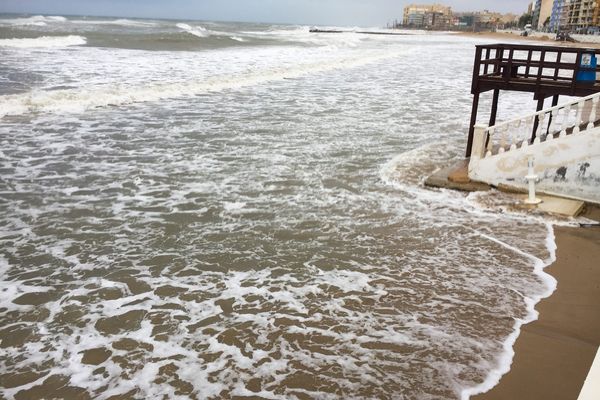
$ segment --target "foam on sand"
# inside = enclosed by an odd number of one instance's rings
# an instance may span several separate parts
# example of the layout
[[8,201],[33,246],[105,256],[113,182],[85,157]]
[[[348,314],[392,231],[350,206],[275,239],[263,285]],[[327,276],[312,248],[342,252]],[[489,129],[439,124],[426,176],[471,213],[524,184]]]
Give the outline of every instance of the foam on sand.
[[84,36],[70,35],[68,36],[44,36],[36,38],[24,38],[0,39],[0,47],[23,48],[55,48],[86,45],[87,41]]
[[534,264],[534,272],[546,285],[546,290],[533,296],[529,297],[524,296],[522,300],[526,303],[527,315],[523,318],[515,318],[514,330],[505,340],[502,346],[504,352],[499,355],[496,367],[491,370],[485,380],[479,385],[461,390],[461,400],[468,400],[471,396],[489,391],[499,383],[502,376],[509,372],[515,354],[514,349],[515,343],[520,333],[522,326],[536,320],[540,314],[535,309],[535,305],[545,298],[549,297],[557,289],[557,281],[553,276],[545,272],[544,269],[551,264],[556,261],[556,249],[557,249],[553,227],[550,223],[546,223],[546,227],[548,231],[545,243],[547,249],[550,255],[549,259],[543,260],[532,255],[526,253],[521,250],[492,237],[482,234],[482,236],[492,241],[497,243],[519,255],[531,258]]

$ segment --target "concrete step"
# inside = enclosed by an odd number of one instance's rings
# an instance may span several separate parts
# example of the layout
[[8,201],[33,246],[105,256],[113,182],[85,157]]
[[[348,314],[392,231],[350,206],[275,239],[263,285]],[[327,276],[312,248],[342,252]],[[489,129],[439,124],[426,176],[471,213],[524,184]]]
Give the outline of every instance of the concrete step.
[[547,195],[538,194],[536,197],[543,201],[537,205],[526,205],[523,200],[527,199],[527,195],[517,195],[521,201],[518,206],[518,208],[526,209],[530,209],[534,208],[545,213],[571,217],[576,217],[583,211],[585,204],[583,201],[569,199]]

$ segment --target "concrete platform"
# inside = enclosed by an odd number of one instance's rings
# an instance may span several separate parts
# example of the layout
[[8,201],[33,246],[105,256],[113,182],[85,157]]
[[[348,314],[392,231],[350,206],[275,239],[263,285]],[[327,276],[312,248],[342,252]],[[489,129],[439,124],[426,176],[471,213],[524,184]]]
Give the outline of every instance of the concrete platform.
[[480,191],[486,191],[492,188],[488,185],[483,183],[471,181],[468,177],[468,158],[459,162],[442,169],[441,169],[426,179],[425,184],[426,186],[440,188],[471,192]]

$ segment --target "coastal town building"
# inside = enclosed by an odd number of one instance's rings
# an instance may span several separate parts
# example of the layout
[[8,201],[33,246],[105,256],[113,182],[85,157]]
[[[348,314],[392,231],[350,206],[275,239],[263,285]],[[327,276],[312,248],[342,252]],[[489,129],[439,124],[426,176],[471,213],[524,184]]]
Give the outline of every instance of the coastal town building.
[[[450,6],[437,3],[433,4],[410,4],[403,9],[403,17],[401,26],[424,29],[487,30],[505,29],[519,25],[520,16],[513,14],[503,14],[487,10],[468,12],[453,12]],[[531,25],[534,30],[552,32],[566,31],[572,33],[595,34],[600,33],[600,0],[536,0],[529,4],[527,14],[531,16]],[[392,25],[398,28],[398,22]]]
[[548,30],[551,32],[557,32],[561,26],[565,26],[566,24],[568,7],[567,0],[554,0],[552,8]]
[[540,30],[549,25],[549,24],[553,9],[553,6],[556,0],[537,0],[534,8],[532,22],[532,26],[537,29]]
[[424,5],[422,4],[410,4],[404,8],[403,19],[403,26],[422,27],[429,27],[440,26],[444,22],[449,22],[452,17],[452,12],[451,7],[439,4]]
[[571,31],[579,33],[586,33],[589,28],[593,26],[594,7],[596,9],[597,1],[595,0],[572,0],[568,3],[567,24]]
[[487,10],[475,12],[467,12],[453,13],[451,7],[441,4],[412,4],[404,7],[402,26],[409,27],[427,29],[473,29],[492,30],[514,25],[518,22],[519,16],[511,13],[507,14],[503,14]]

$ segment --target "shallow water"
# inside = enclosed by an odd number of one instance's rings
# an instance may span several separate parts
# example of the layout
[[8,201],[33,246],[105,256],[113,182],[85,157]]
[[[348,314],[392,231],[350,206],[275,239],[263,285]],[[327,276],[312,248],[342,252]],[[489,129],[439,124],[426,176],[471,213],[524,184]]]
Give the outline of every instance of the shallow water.
[[[533,319],[532,304],[551,291],[555,282],[540,271],[553,257],[552,231],[548,224],[526,216],[499,214],[481,207],[473,196],[424,188],[421,182],[427,174],[461,156],[470,107],[470,74],[475,41],[450,35],[368,36],[355,34],[313,35],[305,27],[223,24],[173,21],[52,19],[26,16],[0,20],[1,90],[0,111],[0,384],[4,398],[36,398],[49,395],[103,398],[229,398],[254,395],[265,398],[352,398],[457,399],[491,385],[510,360],[510,344],[521,322]],[[502,99],[507,114],[533,107],[530,100],[516,95]]]

